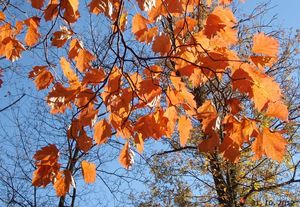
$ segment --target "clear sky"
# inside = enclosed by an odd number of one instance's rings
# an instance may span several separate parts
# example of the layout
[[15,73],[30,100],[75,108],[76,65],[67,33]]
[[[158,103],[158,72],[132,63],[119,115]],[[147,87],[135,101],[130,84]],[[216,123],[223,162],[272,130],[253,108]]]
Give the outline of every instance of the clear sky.
[[285,25],[288,27],[293,27],[299,29],[300,27],[300,0],[273,0],[272,3],[273,4],[278,5],[274,10],[274,12],[278,13],[280,21],[282,21],[283,25]]
[[[300,29],[300,0],[269,0],[270,4],[270,5],[275,6],[270,12],[271,15],[276,14],[278,14],[278,21],[279,25],[277,25],[286,29],[292,28],[296,29]],[[245,8],[245,12],[249,11],[261,2],[268,2],[264,0],[246,0],[244,4]]]

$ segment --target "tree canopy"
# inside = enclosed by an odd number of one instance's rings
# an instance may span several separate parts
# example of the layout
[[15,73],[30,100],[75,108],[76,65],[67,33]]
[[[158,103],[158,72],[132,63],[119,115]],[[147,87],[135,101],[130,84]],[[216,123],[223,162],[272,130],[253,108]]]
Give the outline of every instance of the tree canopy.
[[[59,144],[46,138],[33,155],[35,169],[32,176],[32,185],[37,188],[52,185],[60,199],[59,206],[65,206],[67,194],[73,189],[70,202],[74,205],[76,186],[75,174],[80,172],[85,183],[97,183],[98,159],[89,159],[94,150],[109,144],[113,140],[121,146],[117,160],[127,170],[134,168],[136,155],[146,153],[152,146],[145,143],[154,141],[169,143],[173,149],[155,155],[158,159],[150,161],[154,167],[149,174],[155,175],[156,183],[151,183],[150,188],[157,189],[159,182],[175,184],[180,190],[182,196],[165,205],[200,206],[185,199],[192,190],[185,187],[185,180],[172,180],[166,171],[177,172],[180,177],[198,172],[211,176],[218,203],[225,206],[245,206],[252,194],[300,182],[298,172],[299,162],[295,156],[299,150],[292,148],[294,142],[300,141],[293,137],[299,134],[299,95],[297,91],[297,81],[290,77],[300,78],[288,64],[294,56],[293,45],[282,42],[279,35],[262,27],[251,28],[243,23],[255,17],[255,13],[244,19],[235,14],[233,0],[133,0],[129,1],[123,0],[32,0],[27,3],[15,1],[1,1],[3,7],[0,13],[0,56],[11,62],[29,61],[26,53],[32,52],[34,56],[28,76],[34,83],[40,97],[44,98],[51,116],[68,116],[63,137]],[[260,167],[267,169],[267,164],[281,167],[270,169],[271,179],[264,176]],[[291,174],[288,180],[282,180],[282,169]],[[177,152],[189,150],[184,156],[187,160],[177,157]],[[167,155],[173,162],[167,164],[163,158]],[[7,72],[1,70],[0,77]]]

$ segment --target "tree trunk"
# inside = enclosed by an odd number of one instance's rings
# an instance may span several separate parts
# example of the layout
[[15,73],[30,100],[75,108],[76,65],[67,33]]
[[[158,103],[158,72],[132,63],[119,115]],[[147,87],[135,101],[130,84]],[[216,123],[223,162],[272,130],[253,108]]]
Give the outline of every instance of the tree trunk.
[[228,164],[228,167],[226,167],[226,174],[220,165],[220,162],[216,153],[215,154],[211,154],[208,156],[210,168],[213,178],[218,198],[219,205],[225,207],[235,207],[237,206],[236,197],[235,180],[236,178],[235,173],[236,175],[236,170],[234,164]]

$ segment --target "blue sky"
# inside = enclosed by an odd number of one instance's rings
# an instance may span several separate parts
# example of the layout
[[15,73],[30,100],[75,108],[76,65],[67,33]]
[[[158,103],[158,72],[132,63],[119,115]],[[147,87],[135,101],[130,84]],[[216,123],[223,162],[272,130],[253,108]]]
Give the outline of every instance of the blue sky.
[[300,28],[300,1],[298,0],[276,0],[272,1],[272,4],[277,5],[278,5],[274,10],[275,13],[278,13],[280,22],[281,22],[287,27],[289,27]]
[[[274,14],[278,14],[278,26],[282,27],[286,29],[292,28],[296,29],[300,29],[300,0],[269,0],[270,4],[275,7],[270,11],[270,15]],[[244,4],[245,8],[245,12],[250,12],[252,7],[253,8],[258,4],[261,2],[266,2],[268,1],[256,0],[246,0]]]

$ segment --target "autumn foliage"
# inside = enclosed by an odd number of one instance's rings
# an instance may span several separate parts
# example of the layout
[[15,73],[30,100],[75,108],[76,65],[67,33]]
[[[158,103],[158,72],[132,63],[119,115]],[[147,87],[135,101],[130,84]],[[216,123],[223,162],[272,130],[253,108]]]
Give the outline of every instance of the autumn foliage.
[[[76,142],[77,150],[88,153],[93,146],[105,144],[110,139],[120,139],[125,144],[120,152],[119,161],[128,170],[134,163],[134,147],[141,154],[144,149],[144,142],[148,139],[158,140],[163,137],[174,138],[178,131],[180,145],[185,146],[189,142],[195,127],[201,127],[204,136],[198,139],[199,151],[203,153],[217,152],[227,160],[237,162],[240,156],[240,150],[245,146],[251,146],[253,159],[259,159],[266,156],[279,162],[283,160],[287,143],[284,137],[284,131],[275,131],[271,128],[266,117],[279,119],[288,122],[288,109],[284,102],[283,95],[279,86],[274,79],[265,73],[265,68],[270,67],[277,59],[279,44],[275,38],[261,32],[254,35],[251,41],[251,49],[242,56],[234,49],[239,43],[236,26],[238,21],[230,8],[231,1],[173,0],[135,0],[131,1],[117,0],[90,0],[87,9],[84,3],[78,0],[58,0],[52,1],[31,0],[31,5],[39,15],[18,21],[13,25],[5,20],[5,12],[1,13],[0,54],[11,61],[17,61],[27,49],[35,48],[45,36],[40,33],[42,23],[64,19],[65,26],[50,30],[46,37],[51,37],[51,46],[69,52],[57,61],[57,66],[63,75],[63,80],[51,69],[52,65],[38,65],[33,68],[28,77],[33,80],[37,90],[48,90],[46,98],[51,114],[65,113],[67,110],[76,109],[77,111],[70,123],[66,137]],[[76,25],[86,9],[93,15],[104,15],[111,23],[111,36],[109,45],[116,41],[120,48],[112,51],[116,61],[109,69],[94,64],[98,56],[85,47],[82,40],[76,36]],[[32,185],[43,188],[52,182],[58,196],[64,196],[74,183],[71,169],[61,165],[59,149],[55,145],[51,144],[38,150],[34,156],[36,169],[33,175]],[[203,101],[199,102],[193,90],[205,85],[217,86],[226,85],[229,89],[224,97],[216,96],[213,91],[220,90],[216,87],[209,91]],[[85,183],[93,183],[96,178],[96,165],[87,161],[81,161],[82,173]],[[140,54],[138,46],[130,47],[127,43],[127,38],[135,38],[136,44],[149,47],[149,54]],[[203,20],[194,14],[200,4],[211,10]],[[129,70],[124,62],[132,60],[137,70]],[[247,113],[244,103],[248,100]],[[259,118],[254,118],[253,114],[260,114]]]

